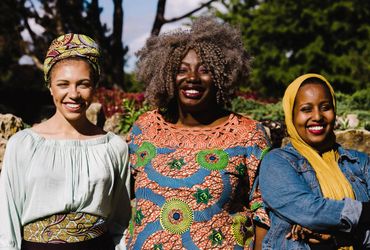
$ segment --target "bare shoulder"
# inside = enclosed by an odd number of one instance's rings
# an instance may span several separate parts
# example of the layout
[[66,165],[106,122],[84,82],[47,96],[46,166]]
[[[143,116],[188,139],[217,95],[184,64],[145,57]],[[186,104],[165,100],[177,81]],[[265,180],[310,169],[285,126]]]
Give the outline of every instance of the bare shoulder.
[[47,120],[40,123],[33,125],[31,129],[34,132],[41,135],[48,134],[53,130],[53,127],[50,121],[51,120]]

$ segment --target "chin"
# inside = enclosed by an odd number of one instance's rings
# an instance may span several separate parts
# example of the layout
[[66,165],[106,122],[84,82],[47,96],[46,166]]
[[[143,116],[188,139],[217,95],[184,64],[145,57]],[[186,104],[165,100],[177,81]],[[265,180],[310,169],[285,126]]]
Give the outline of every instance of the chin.
[[313,141],[309,143],[308,144],[317,151],[320,152],[324,152],[330,150],[334,147],[335,143],[335,139],[334,141],[330,138],[325,138],[325,140],[317,142],[318,141],[314,142]]

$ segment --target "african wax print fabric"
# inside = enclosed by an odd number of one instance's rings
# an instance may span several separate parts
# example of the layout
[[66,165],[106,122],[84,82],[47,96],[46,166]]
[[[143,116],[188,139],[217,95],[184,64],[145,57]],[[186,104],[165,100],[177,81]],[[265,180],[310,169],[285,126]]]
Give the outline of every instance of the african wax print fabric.
[[[220,125],[212,127],[180,127],[166,122],[156,110],[142,115],[134,125],[129,136],[129,146],[131,167],[135,180],[135,198],[132,218],[127,239],[127,248],[133,249],[251,249],[253,242],[253,220],[268,224],[268,218],[263,207],[260,193],[255,187],[256,176],[261,158],[267,150],[269,143],[263,128],[259,123],[236,114],[231,114],[226,122]],[[243,207],[241,211],[231,214],[228,209],[238,183],[238,176],[245,176],[249,177],[249,197],[244,197],[246,202],[249,206]]]
[[30,242],[51,243],[69,243],[80,242],[96,238],[107,232],[107,225],[104,218],[85,213],[70,213],[66,214],[56,214],[28,224],[23,227],[23,239]]
[[77,57],[86,58],[91,64],[99,76],[100,72],[100,68],[99,63],[100,53],[99,48],[95,41],[91,38],[85,35],[81,34],[74,34],[70,33],[68,34],[62,35],[57,38],[53,40],[47,52],[46,57],[44,61],[44,79],[48,83],[49,73],[53,65],[59,61],[71,57]]

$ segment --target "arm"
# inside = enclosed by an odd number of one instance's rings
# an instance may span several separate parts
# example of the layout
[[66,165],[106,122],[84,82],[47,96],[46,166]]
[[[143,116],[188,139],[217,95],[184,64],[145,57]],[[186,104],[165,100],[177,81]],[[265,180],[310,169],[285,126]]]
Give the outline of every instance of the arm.
[[294,158],[290,157],[283,150],[279,149],[273,151],[266,155],[261,165],[260,180],[260,186],[265,203],[268,205],[275,214],[292,224],[298,224],[303,226],[312,230],[337,230],[345,232],[350,232],[353,228],[357,226],[362,207],[362,204],[358,201],[346,199],[340,201],[327,199],[313,193],[310,187],[303,181],[294,167],[296,163]]
[[250,179],[250,191],[251,189],[249,200],[249,206],[253,213],[253,220],[266,226],[267,229],[270,225],[270,222],[266,211],[263,205],[263,202],[259,186],[259,169],[261,161],[265,154],[269,150],[270,142],[263,127],[261,126],[257,126],[257,132],[253,139],[254,143],[253,155],[246,159],[246,164],[248,167],[248,175]]
[[255,235],[254,250],[262,250],[262,243],[263,239],[267,233],[268,228],[267,230],[265,227],[259,226],[258,223],[255,227]]
[[3,165],[0,180],[0,249],[13,250],[19,250],[21,247],[22,235],[21,237],[22,228],[21,221],[23,204],[22,199],[23,195],[22,191],[23,183],[22,179],[23,173],[18,172],[17,150],[18,146],[14,145],[13,140],[9,140],[7,146],[4,157]]
[[125,142],[122,147],[121,143],[117,147],[121,148],[119,155],[120,155],[118,164],[119,166],[119,171],[115,179],[115,192],[113,197],[112,208],[112,214],[110,220],[112,221],[110,231],[113,237],[114,242],[116,246],[115,250],[122,250],[126,249],[125,240],[125,230],[127,229],[129,220],[131,215],[130,200],[130,174],[128,166],[129,163],[128,158],[128,148]]

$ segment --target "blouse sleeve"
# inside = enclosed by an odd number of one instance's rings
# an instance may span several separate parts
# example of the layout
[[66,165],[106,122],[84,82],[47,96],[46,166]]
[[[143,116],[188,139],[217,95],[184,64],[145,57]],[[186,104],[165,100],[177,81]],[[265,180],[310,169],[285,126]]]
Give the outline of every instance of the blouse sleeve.
[[23,183],[22,179],[25,173],[20,171],[22,164],[20,157],[23,154],[19,152],[24,145],[17,145],[17,141],[15,140],[16,134],[8,142],[6,148],[0,180],[0,249],[13,250],[19,250],[21,247],[22,236],[21,235],[22,227],[21,223],[23,202],[24,200]]
[[249,205],[252,212],[252,218],[253,220],[269,226],[270,222],[266,211],[264,205],[261,195],[259,187],[259,178],[258,176],[260,163],[263,157],[270,147],[270,141],[262,125],[258,123],[257,130],[252,140],[252,152],[250,156],[246,158],[246,164],[248,167],[248,175],[250,179],[250,190]]
[[119,157],[116,164],[119,166],[116,174],[115,172],[115,176],[114,192],[112,206],[112,213],[110,217],[111,223],[110,231],[113,237],[114,242],[116,246],[115,249],[118,250],[122,250],[126,249],[125,242],[125,234],[131,214],[130,201],[130,174],[128,166],[128,147],[126,143],[120,138],[119,139],[117,145],[113,145]]
[[362,207],[361,202],[347,198],[343,200],[335,200],[327,199],[313,193],[310,187],[302,180],[294,167],[295,161],[287,156],[287,153],[280,149],[269,152],[264,158],[261,165],[260,185],[264,201],[272,212],[281,218],[292,224],[299,224],[313,230],[323,230],[334,229],[345,232],[350,232],[353,228],[357,226]]

